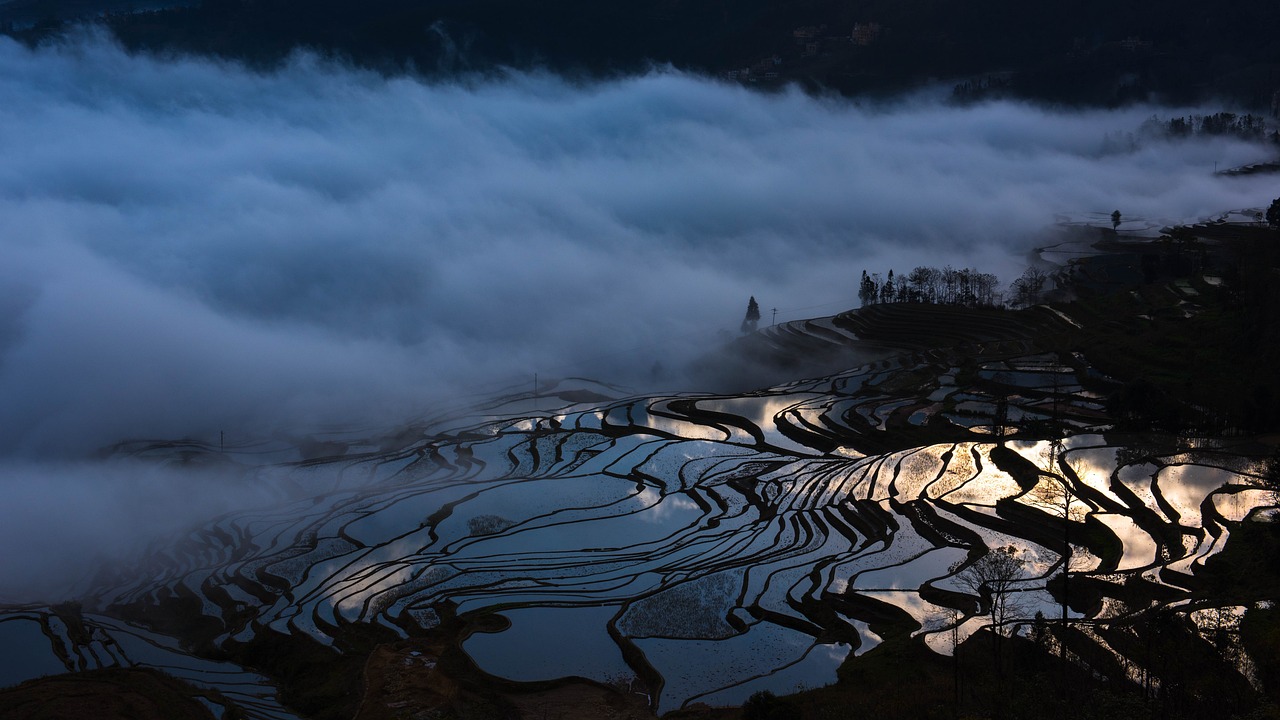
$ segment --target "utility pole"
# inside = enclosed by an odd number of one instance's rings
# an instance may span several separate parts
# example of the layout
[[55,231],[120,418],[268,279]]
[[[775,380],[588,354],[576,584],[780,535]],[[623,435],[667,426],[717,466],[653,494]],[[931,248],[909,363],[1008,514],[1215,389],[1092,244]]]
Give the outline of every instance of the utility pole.
[[777,308],[773,308],[772,311],[772,323],[775,327],[776,326],[776,322]]

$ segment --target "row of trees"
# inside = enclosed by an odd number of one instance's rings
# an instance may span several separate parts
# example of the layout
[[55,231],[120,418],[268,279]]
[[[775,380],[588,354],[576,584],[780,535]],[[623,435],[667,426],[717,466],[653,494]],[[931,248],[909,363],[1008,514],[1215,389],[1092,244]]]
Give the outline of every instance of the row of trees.
[[1008,303],[1017,307],[1032,305],[1040,301],[1050,277],[1039,268],[1031,267],[1010,285],[1008,297],[999,291],[1000,282],[997,276],[970,268],[954,269],[948,266],[941,269],[921,266],[904,276],[895,274],[891,269],[883,280],[879,273],[869,273],[863,269],[859,285],[858,296],[863,307],[880,303],[921,303],[959,305],[969,307],[998,307]]
[[[892,269],[882,281],[880,274],[862,271],[858,295],[862,305],[867,306],[879,303],[923,303],[960,305],[970,307],[996,307],[1004,305],[1006,301],[1016,307],[1029,306],[1040,301],[1050,276],[1033,266],[1010,285],[1008,298],[998,291],[1000,279],[994,274],[980,272],[972,268],[954,269],[949,266],[942,269],[920,266],[905,276],[896,276]],[[740,329],[742,333],[751,333],[757,329],[761,314],[757,300],[751,296]]]
[[858,296],[863,306],[881,303],[909,302],[957,305],[970,307],[995,306],[1002,303],[1002,296],[998,293],[999,279],[994,274],[981,272],[971,268],[955,269],[949,266],[940,269],[931,267],[919,266],[904,276],[896,276],[892,269],[883,280],[879,273],[868,274],[864,269],[860,280]]
[[1268,138],[1280,145],[1280,132],[1273,131],[1269,134],[1265,117],[1248,114],[1240,115],[1228,112],[1220,112],[1210,115],[1192,115],[1164,120],[1154,116],[1146,121],[1140,130],[1143,134],[1178,138],[1198,136],[1230,136],[1251,141],[1261,141]]

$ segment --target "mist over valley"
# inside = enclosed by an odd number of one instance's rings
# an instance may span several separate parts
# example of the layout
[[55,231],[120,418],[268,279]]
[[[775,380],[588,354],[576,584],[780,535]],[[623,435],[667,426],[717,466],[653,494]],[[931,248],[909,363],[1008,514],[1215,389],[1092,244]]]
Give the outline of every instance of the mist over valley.
[[[1273,622],[1273,571],[1233,574],[1275,549],[1274,382],[1264,376],[1278,343],[1260,320],[1273,308],[1275,119],[1257,116],[1257,133],[1176,131],[1175,118],[1224,118],[1222,106],[1140,102],[1104,109],[993,99],[959,103],[945,82],[874,99],[785,84],[768,91],[667,65],[602,77],[508,68],[458,74],[377,71],[300,48],[270,67],[173,51],[129,52],[102,27],[32,44],[0,36],[0,542],[22,551],[0,555],[0,644],[19,659],[0,667],[0,687],[51,674],[157,669],[202,691],[174,690],[197,716],[371,718],[404,706],[451,716],[534,717],[538,708],[574,708],[584,716],[751,712],[749,703],[816,718],[897,656],[923,669],[918,703],[950,703],[949,655],[972,670],[968,709],[1018,717],[1000,688],[1024,656],[1103,705],[1106,686],[1169,703],[1190,681],[1138,649],[1147,637],[1197,654],[1242,714],[1275,699],[1275,667],[1251,634]],[[981,303],[880,291],[860,300],[860,276],[905,278],[920,266],[995,274],[999,290]],[[0,711],[34,718],[60,694],[37,682],[0,692]],[[977,573],[1002,558],[1015,566],[1007,615]],[[1015,302],[1017,281],[1032,266],[1045,286]],[[578,634],[572,652],[555,646],[565,627]],[[1185,718],[1212,711],[1197,695]],[[891,718],[925,711],[905,701]]]

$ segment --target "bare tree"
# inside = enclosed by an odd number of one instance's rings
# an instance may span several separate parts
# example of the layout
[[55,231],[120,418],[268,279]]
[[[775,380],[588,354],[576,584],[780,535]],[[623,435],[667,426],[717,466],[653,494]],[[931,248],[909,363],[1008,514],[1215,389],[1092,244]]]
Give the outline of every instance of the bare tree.
[[918,266],[907,276],[906,281],[910,290],[909,297],[913,302],[921,302],[936,303],[938,296],[938,286],[941,276],[941,272],[935,268],[923,266]]
[[1088,504],[1080,499],[1075,488],[1083,473],[1082,467],[1076,462],[1069,463],[1061,458],[1061,441],[1054,443],[1040,481],[1029,495],[1030,504],[1053,513],[1062,519],[1063,529],[1061,553],[1062,561],[1061,572],[1063,580],[1062,613],[1062,625],[1066,626],[1068,609],[1067,586],[1073,555],[1070,537],[1071,522],[1081,521],[1091,508]]
[[[992,431],[1001,447],[1005,446],[1006,436],[1010,432],[1009,412],[1009,402],[1007,394],[1001,393],[996,399],[993,415],[993,422]],[[1000,380],[1000,374],[996,374],[996,379]]]
[[1014,281],[1010,288],[1012,292],[1014,305],[1029,306],[1039,302],[1048,279],[1048,275],[1038,268],[1029,266],[1020,278]]
[[985,606],[985,612],[991,620],[993,632],[1004,635],[1007,631],[1006,626],[1022,607],[1015,595],[1017,584],[1026,578],[1025,561],[1017,556],[1019,550],[1012,545],[990,551],[971,564],[958,563],[951,568],[959,584],[980,598]]
[[1002,639],[1010,630],[1009,621],[1017,616],[1024,608],[1017,594],[1017,584],[1026,578],[1025,561],[1017,556],[1019,550],[1011,545],[990,551],[975,561],[966,565],[963,561],[950,566],[957,582],[979,598],[985,611],[991,622],[993,664],[998,678],[1003,678]]
[[1062,441],[1054,441],[1041,480],[1029,495],[1031,504],[1050,511],[1062,519],[1061,580],[1061,602],[1060,633],[1057,640],[1058,652],[1062,673],[1060,688],[1061,698],[1067,717],[1071,716],[1070,704],[1072,688],[1068,678],[1066,632],[1069,622],[1069,584],[1072,562],[1074,557],[1070,537],[1071,522],[1083,519],[1091,507],[1079,498],[1075,487],[1085,473],[1079,462],[1069,462],[1062,457]]
[[1275,505],[1280,505],[1280,448],[1276,448],[1271,457],[1266,460],[1263,466],[1262,478],[1263,488],[1270,491],[1270,504]]

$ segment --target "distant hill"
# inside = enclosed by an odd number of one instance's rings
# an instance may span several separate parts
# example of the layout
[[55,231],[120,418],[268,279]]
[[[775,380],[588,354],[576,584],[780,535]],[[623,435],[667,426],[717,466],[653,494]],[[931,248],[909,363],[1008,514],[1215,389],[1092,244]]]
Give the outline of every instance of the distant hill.
[[0,26],[8,27],[15,24],[18,28],[34,25],[46,27],[60,23],[98,17],[108,13],[133,13],[196,4],[195,0],[0,0]]
[[[964,3],[935,0],[651,0],[628,3],[558,0],[536,3],[497,0],[206,0],[197,6],[113,15],[106,23],[131,48],[195,51],[262,64],[273,64],[300,46],[370,67],[445,75],[508,66],[600,75],[635,71],[655,62],[765,86],[791,82],[849,93],[896,92],[933,81],[955,85],[958,99],[1003,95],[1059,102],[1111,105],[1155,95],[1173,103],[1222,98],[1251,109],[1274,111],[1280,88],[1280,5],[1266,0],[1230,0],[1218,4],[1146,0],[1117,5],[1096,0],[1038,3],[992,0]],[[18,36],[36,40],[51,30],[14,30]]]

